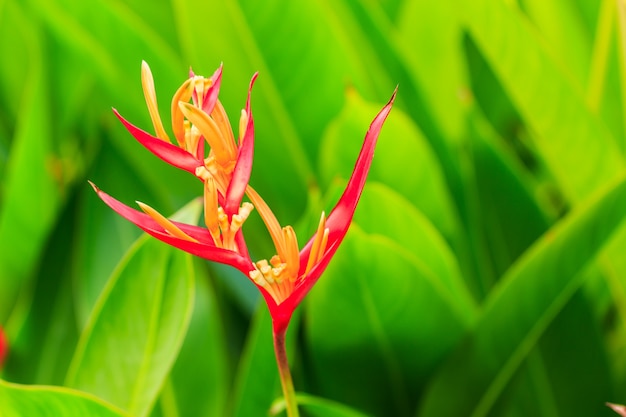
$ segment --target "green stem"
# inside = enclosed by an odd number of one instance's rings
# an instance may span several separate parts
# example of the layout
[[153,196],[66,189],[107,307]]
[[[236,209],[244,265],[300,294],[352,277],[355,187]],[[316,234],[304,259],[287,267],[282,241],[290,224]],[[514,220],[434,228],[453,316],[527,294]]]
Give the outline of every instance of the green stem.
[[285,401],[287,413],[287,417],[299,417],[295,392],[287,357],[285,340],[286,328],[273,332],[275,353]]

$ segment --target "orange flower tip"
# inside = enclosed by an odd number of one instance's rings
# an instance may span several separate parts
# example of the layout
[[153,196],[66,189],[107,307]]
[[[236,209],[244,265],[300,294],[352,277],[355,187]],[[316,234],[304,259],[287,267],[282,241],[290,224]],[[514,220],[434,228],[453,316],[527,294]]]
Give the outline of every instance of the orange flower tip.
[[258,285],[264,288],[267,284],[263,275],[259,270],[255,269],[249,272],[249,276],[252,280],[254,282]]
[[245,109],[242,109],[239,124],[239,137],[240,145],[241,147],[241,142],[243,139],[246,133],[249,118],[248,114]]
[[200,178],[207,182],[208,178],[212,178],[210,173],[206,167],[201,165],[196,168],[195,173],[196,177]]
[[168,233],[173,236],[180,239],[185,240],[190,242],[199,243],[197,240],[187,234],[177,226],[168,219],[159,213],[154,209],[148,205],[138,201],[136,201],[142,211],[148,215]]
[[400,85],[396,85],[396,86],[393,92],[391,99],[389,100],[389,104],[393,104],[395,100],[399,86]]
[[244,202],[241,206],[237,214],[232,217],[238,216],[238,218],[240,218],[242,223],[248,218],[250,214],[254,209],[254,205],[248,202]]
[[252,204],[248,202],[244,202],[240,208],[237,214],[233,214],[231,220],[230,231],[237,232],[241,228],[243,224],[247,219],[254,208]]
[[620,415],[626,417],[626,406],[612,403],[607,402],[606,405],[614,411]]
[[[185,111],[193,111],[191,110],[195,107],[192,104],[184,101],[179,101],[178,104],[179,107],[182,112],[185,113]],[[186,117],[186,114],[185,115]]]
[[88,182],[97,194],[98,192],[99,194],[100,190],[92,181],[88,180]]

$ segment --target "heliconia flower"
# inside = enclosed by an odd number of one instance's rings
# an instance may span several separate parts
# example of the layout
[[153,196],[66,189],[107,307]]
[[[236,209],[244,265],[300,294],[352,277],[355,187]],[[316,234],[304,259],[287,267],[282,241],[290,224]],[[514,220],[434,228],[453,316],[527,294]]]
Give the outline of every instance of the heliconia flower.
[[[153,136],[129,123],[114,111],[132,135],[149,150],[168,163],[191,172],[204,182],[205,216],[206,229],[196,226],[175,224],[147,205],[137,202],[143,212],[132,209],[92,185],[100,197],[114,210],[150,234],[167,243],[191,253],[214,261],[228,263],[247,273],[251,263],[240,228],[253,209],[252,204],[242,201],[251,174],[254,145],[254,124],[250,105],[251,91],[257,75],[254,75],[250,83],[246,105],[241,114],[239,128],[239,139],[236,143],[227,115],[217,97],[221,80],[221,66],[210,79],[191,74],[190,78],[179,88],[172,101],[172,123],[178,146],[172,144],[163,127],[158,111],[152,75],[147,64],[142,62],[142,81],[144,92],[156,134]],[[204,143],[205,139],[210,145],[208,157],[204,158],[205,150]]]
[[[156,136],[151,135],[133,126],[118,116],[137,140],[168,163],[193,172],[204,182],[204,227],[171,221],[146,204],[138,202],[141,211],[128,207],[90,183],[101,199],[115,211],[151,235],[168,244],[205,259],[233,266],[247,276],[259,287],[272,315],[275,331],[284,332],[294,311],[324,271],[347,232],[365,184],[379,134],[393,104],[396,92],[371,123],[350,179],[339,201],[328,217],[322,213],[316,233],[300,251],[295,232],[291,226],[282,227],[269,207],[258,193],[248,185],[252,164],[254,133],[253,119],[250,107],[250,93],[257,74],[251,80],[246,106],[241,118],[239,144],[229,140],[221,141],[232,129],[217,97],[221,76],[221,68],[209,79],[192,75],[175,94],[172,107],[174,131],[180,146],[171,144],[158,115],[151,72],[144,62],[142,74],[143,85]],[[267,227],[276,249],[276,255],[269,260],[261,260],[253,264],[240,228],[255,207]],[[202,136],[206,139],[210,135],[218,136],[220,140],[206,140],[212,146],[208,158],[203,158]],[[251,202],[241,202],[245,193]],[[191,97],[193,105],[187,102]]]
[[[174,145],[165,131],[159,114],[152,75],[145,61],[142,65],[142,84],[155,135],[150,134],[129,123],[114,110],[117,116],[133,136],[150,151],[168,163],[192,173],[204,183],[204,227],[177,222],[168,219],[146,204],[137,201],[141,211],[129,207],[102,191],[94,184],[90,182],[99,197],[116,212],[149,234],[170,245],[205,259],[233,266],[251,279],[260,290],[268,306],[272,318],[274,346],[288,417],[298,417],[297,403],[285,348],[285,334],[293,312],[312,288],[328,265],[346,234],[351,223],[371,165],[378,136],[395,100],[396,92],[371,123],[347,186],[328,218],[322,212],[317,231],[300,251],[295,232],[291,226],[282,227],[265,201],[249,184],[252,166],[254,139],[254,127],[250,104],[251,91],[256,77],[255,73],[250,83],[246,105],[240,117],[238,142],[234,137],[228,118],[218,98],[222,72],[221,67],[208,79],[190,73],[190,78],[178,89],[172,101],[172,128],[178,145]],[[255,206],[267,227],[276,249],[276,255],[269,259],[252,263],[241,228]],[[205,158],[205,141],[211,148]],[[242,202],[245,193],[251,202]],[[0,361],[2,358],[2,342],[0,338]]]
[[2,327],[0,327],[0,369],[1,369],[8,353],[8,342],[6,337],[3,331]]
[[[154,154],[171,165],[190,172],[203,181],[212,177],[226,212],[231,216],[236,211],[236,207],[243,196],[252,166],[254,132],[252,116],[250,109],[250,92],[256,78],[256,74],[252,77],[246,108],[242,110],[239,122],[239,143],[236,142],[231,125],[224,109],[218,98],[222,74],[221,65],[209,79],[190,72],[190,76],[181,86],[173,96],[171,107],[172,128],[177,144],[173,144],[165,131],[159,112],[152,73],[147,63],[142,61],[142,85],[146,102],[155,132],[153,135],[131,124],[114,109],[113,111],[133,137]],[[205,140],[210,147],[209,155],[205,158]],[[227,202],[222,201],[230,192],[230,198]]]
[[366,136],[352,174],[340,199],[327,218],[322,212],[317,230],[302,250],[299,250],[296,234],[291,226],[281,227],[274,214],[258,193],[252,187],[248,186],[246,194],[258,211],[270,233],[276,249],[277,254],[268,261],[262,260],[255,263],[255,268],[248,275],[261,289],[271,314],[275,332],[279,333],[285,330],[295,309],[312,288],[328,265],[346,234],[353,217],[371,165],[378,136],[395,100],[395,90],[388,104],[380,111],[371,124]]
[[607,401],[606,405],[613,410],[618,414],[621,416],[626,417],[626,406],[617,404],[609,403]]

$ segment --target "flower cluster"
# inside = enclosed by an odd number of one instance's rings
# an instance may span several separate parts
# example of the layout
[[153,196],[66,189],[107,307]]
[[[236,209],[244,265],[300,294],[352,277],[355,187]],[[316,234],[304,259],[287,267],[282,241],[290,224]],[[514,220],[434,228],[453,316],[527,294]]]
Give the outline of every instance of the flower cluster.
[[[174,95],[171,105],[171,121],[175,144],[166,132],[159,114],[153,78],[145,61],[142,65],[142,86],[155,133],[151,134],[131,124],[114,109],[115,114],[134,138],[155,155],[169,164],[189,172],[203,182],[205,227],[171,221],[148,205],[138,202],[140,211],[124,205],[92,184],[99,197],[115,211],[151,235],[168,244],[205,259],[230,265],[236,268],[255,283],[266,301],[272,316],[275,331],[285,331],[293,312],[323,272],[346,234],[365,183],[379,133],[395,99],[395,91],[389,103],[379,112],[370,126],[350,180],[338,203],[328,216],[322,213],[317,231],[300,250],[294,229],[290,226],[282,227],[266,202],[249,184],[253,160],[254,138],[254,125],[250,101],[252,88],[257,76],[252,76],[245,107],[241,112],[236,139],[227,115],[218,98],[222,74],[222,66],[209,78],[191,74]],[[253,261],[249,255],[241,227],[255,208],[267,227],[276,249],[276,255],[269,260]]]

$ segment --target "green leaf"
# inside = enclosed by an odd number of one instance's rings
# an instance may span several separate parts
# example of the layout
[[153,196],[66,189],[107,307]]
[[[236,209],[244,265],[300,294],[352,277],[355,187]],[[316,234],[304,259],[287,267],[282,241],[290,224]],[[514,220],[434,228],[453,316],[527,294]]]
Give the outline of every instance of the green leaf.
[[591,308],[593,301],[583,289],[575,294],[546,330],[539,343],[543,368],[544,378],[547,384],[542,395],[552,395],[560,416],[589,415],[598,415],[598,405],[603,403],[614,394],[611,381],[613,372],[609,364],[601,326],[594,316]]
[[12,382],[45,385],[60,385],[63,381],[76,344],[79,336],[75,318],[72,297],[73,284],[70,278],[71,265],[67,255],[71,250],[75,235],[74,216],[70,203],[63,212],[42,253],[41,261],[32,282],[33,290],[32,299],[28,304],[24,303],[25,317],[18,328],[11,327],[9,335],[11,355],[3,370],[3,376]]
[[13,384],[0,380],[0,404],[2,404],[2,417],[70,417],[79,416],[102,417],[122,417],[127,415],[120,410],[91,395],[66,388],[47,386],[33,386]]
[[[44,244],[58,216],[63,200],[55,169],[56,157],[52,151],[51,114],[46,65],[46,57],[39,38],[42,30],[31,22],[19,11],[18,7],[11,2],[7,6],[7,17],[11,17],[19,22],[20,32],[15,45],[25,49],[28,59],[28,65],[21,77],[30,81],[23,84],[20,93],[9,100],[17,100],[19,108],[14,134],[5,173],[2,180],[0,215],[0,241],[2,245],[0,252],[0,270],[2,274],[0,281],[0,322],[5,322],[15,304],[23,284],[31,278]],[[4,56],[12,56],[11,51],[3,51]]]
[[603,342],[598,323],[590,310],[589,298],[583,288],[577,292],[558,315],[542,337],[537,347],[531,352],[505,389],[489,414],[491,416],[541,416],[550,417],[567,416],[610,415],[609,410],[602,412],[606,398],[614,398],[611,383],[613,370],[609,368]]
[[[378,141],[375,157],[369,175],[369,179],[381,182],[398,192],[413,203],[421,212],[425,214],[444,236],[448,237],[454,234],[455,220],[439,165],[430,148],[417,128],[407,116],[395,107],[383,128]],[[324,136],[319,161],[320,171],[325,184],[336,178],[349,179],[368,127],[381,106],[366,103],[354,91],[350,89],[345,107],[337,118],[329,127]]]
[[583,89],[587,83],[589,70],[589,64],[591,60],[592,38],[592,27],[588,26],[582,10],[578,2],[566,0],[557,0],[549,2],[545,2],[538,0],[523,0],[524,11],[549,45],[548,53],[559,61],[559,65],[575,80],[578,88]]
[[535,189],[530,177],[523,169],[521,165],[499,141],[476,113],[471,113],[470,121],[472,134],[471,147],[475,180],[476,193],[481,230],[480,236],[485,238],[483,243],[490,255],[490,269],[495,277],[500,277],[508,268],[549,226],[548,217],[542,210],[533,193]]
[[223,318],[218,307],[214,292],[209,283],[207,269],[202,260],[196,258],[196,271],[202,272],[201,279],[196,280],[196,294],[193,314],[186,337],[171,373],[170,378],[162,393],[160,404],[164,416],[224,416],[230,379],[229,359],[227,350],[228,342],[224,329]]
[[[194,291],[194,273],[190,255],[166,245],[151,237],[142,236],[130,250],[114,272],[101,296],[81,337],[67,376],[66,385],[90,392],[138,416],[148,415],[177,356],[187,330],[193,307]],[[178,219],[189,222],[197,220],[202,203],[195,200],[179,212]]]
[[[233,406],[232,415],[238,417],[244,417],[256,415],[266,415],[271,406],[274,399],[281,395],[280,383],[276,361],[273,348],[271,316],[265,303],[261,302],[252,320],[243,355],[240,361],[235,381],[232,404]],[[294,345],[294,336],[297,332],[297,313],[292,319],[292,323],[287,335],[287,346],[288,352],[292,352]]]
[[[626,181],[622,180],[574,212],[547,233],[515,263],[492,292],[483,309],[483,313],[471,333],[436,375],[425,395],[419,416],[439,415],[443,417],[460,415],[479,417],[487,414],[525,358],[551,323],[586,277],[581,272],[609,241],[624,218],[626,210]],[[450,401],[450,393],[454,393],[454,401]],[[465,384],[470,379],[473,384]]]
[[582,93],[556,63],[521,12],[512,2],[493,2],[485,0],[464,2],[464,13],[470,34],[494,71],[533,135],[533,144],[568,199],[574,202],[580,201],[606,183],[617,179],[624,163],[616,143],[609,130],[587,108],[582,98]]
[[308,297],[306,319],[307,343],[314,377],[321,395],[377,415],[408,415],[413,409],[421,388],[448,351],[454,347],[469,326],[467,317],[460,312],[455,299],[438,279],[430,275],[408,250],[388,238],[378,235],[368,235],[353,226],[330,266]]
[[[397,26],[398,36],[390,37],[398,46],[403,62],[414,78],[414,82],[418,84],[431,111],[446,140],[452,143],[458,143],[463,136],[464,130],[465,107],[464,102],[467,98],[468,83],[465,65],[461,51],[461,40],[464,28],[457,3],[453,1],[433,2],[414,0],[404,2],[400,12]],[[416,25],[415,16],[421,16],[420,23]]]
[[[340,2],[333,1],[299,2],[286,2],[279,0],[269,0],[262,3],[254,0],[244,0],[239,2],[247,24],[255,40],[263,40],[256,44],[267,68],[268,75],[276,85],[277,94],[283,102],[309,160],[309,165],[317,160],[321,137],[324,129],[342,108],[344,101],[344,92],[346,84],[353,86],[368,98],[382,100],[390,95],[394,86],[381,62],[372,58],[372,51],[355,26],[338,16],[337,9],[343,7]],[[300,56],[296,72],[292,60],[283,57]],[[353,48],[356,43],[360,48]],[[263,70],[261,77],[266,76]]]
[[361,197],[353,220],[368,234],[377,234],[388,237],[405,249],[420,266],[421,270],[429,276],[434,281],[438,281],[445,286],[450,297],[455,300],[454,306],[470,323],[475,317],[477,310],[475,302],[472,298],[463,279],[456,259],[445,240],[424,215],[407,200],[387,186],[373,181],[369,181]]
[[[298,393],[297,398],[298,407],[303,416],[310,417],[368,417],[367,415],[339,403],[322,398]],[[277,415],[285,410],[285,403],[283,398],[272,406],[271,415]]]

